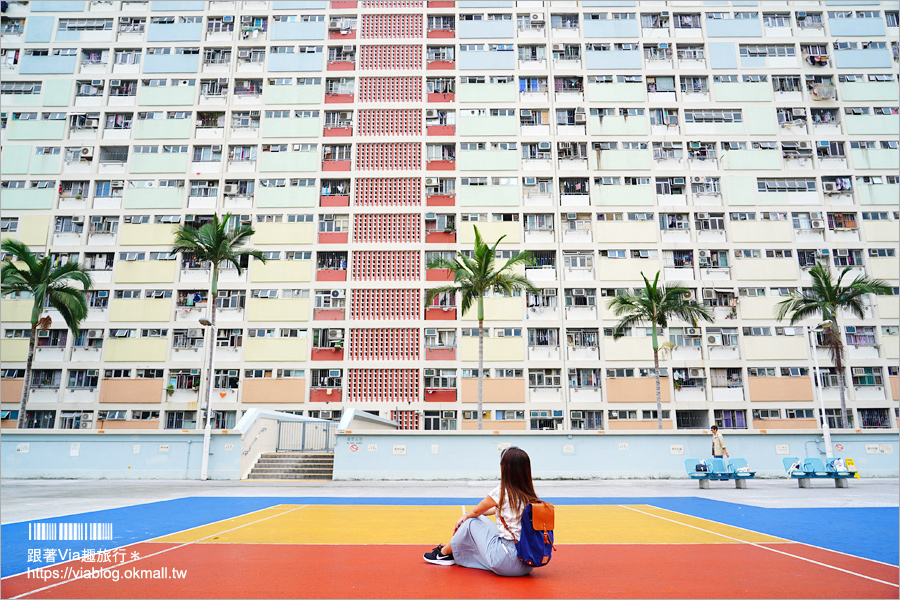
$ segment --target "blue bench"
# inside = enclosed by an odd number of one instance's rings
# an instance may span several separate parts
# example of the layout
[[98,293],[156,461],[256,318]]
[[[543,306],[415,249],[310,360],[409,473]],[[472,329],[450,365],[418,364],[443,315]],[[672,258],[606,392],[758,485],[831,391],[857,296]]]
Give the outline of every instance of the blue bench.
[[746,459],[740,458],[732,458],[727,462],[722,458],[705,459],[708,471],[697,471],[696,467],[701,461],[697,459],[685,459],[685,468],[690,478],[698,481],[701,489],[709,489],[709,481],[735,481],[735,488],[742,489],[746,488],[746,481],[755,477],[756,472],[749,470]]
[[830,458],[825,461],[818,457],[799,459],[795,457],[784,457],[783,462],[784,467],[790,478],[798,480],[800,488],[810,488],[812,479],[832,479],[838,488],[844,488],[849,487],[847,479],[859,476],[855,470],[850,470],[846,464],[836,466],[835,462],[841,460],[845,461],[849,459]]

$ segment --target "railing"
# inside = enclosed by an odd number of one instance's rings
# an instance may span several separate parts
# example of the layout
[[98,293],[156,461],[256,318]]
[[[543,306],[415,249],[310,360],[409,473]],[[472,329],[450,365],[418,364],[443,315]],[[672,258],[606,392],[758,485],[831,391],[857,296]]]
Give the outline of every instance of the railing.
[[333,452],[335,439],[338,423],[333,421],[297,422],[279,421],[278,428],[278,440],[275,452],[292,451],[319,452]]

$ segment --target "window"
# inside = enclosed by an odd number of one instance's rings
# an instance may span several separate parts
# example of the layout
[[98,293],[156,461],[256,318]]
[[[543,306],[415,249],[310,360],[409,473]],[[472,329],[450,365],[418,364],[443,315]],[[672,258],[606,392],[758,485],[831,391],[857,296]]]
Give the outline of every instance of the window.
[[560,369],[556,368],[548,369],[529,369],[529,387],[534,388],[557,388],[561,387],[561,380]]

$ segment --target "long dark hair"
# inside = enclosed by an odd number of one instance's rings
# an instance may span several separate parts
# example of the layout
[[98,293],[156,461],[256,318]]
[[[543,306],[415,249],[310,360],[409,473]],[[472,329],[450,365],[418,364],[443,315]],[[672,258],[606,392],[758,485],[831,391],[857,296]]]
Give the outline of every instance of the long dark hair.
[[506,449],[502,454],[500,463],[501,469],[500,496],[499,505],[501,509],[506,497],[514,513],[521,513],[524,509],[526,504],[539,501],[538,497],[534,490],[531,471],[530,459],[527,453],[518,447],[513,446]]

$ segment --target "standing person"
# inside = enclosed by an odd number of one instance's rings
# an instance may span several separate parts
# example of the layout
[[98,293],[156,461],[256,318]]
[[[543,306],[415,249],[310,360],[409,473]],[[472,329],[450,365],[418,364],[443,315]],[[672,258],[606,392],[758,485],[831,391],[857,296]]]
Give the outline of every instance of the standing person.
[[[501,576],[520,576],[528,574],[533,570],[518,558],[515,542],[521,531],[521,517],[527,504],[540,501],[533,488],[530,459],[526,452],[514,446],[503,451],[500,463],[501,474],[500,483],[472,510],[466,513],[456,521],[450,543],[439,545],[423,556],[427,562],[440,565],[452,565],[489,570]],[[484,515],[497,514],[499,508],[497,523],[493,522]]]
[[714,458],[718,458],[729,457],[722,434],[718,433],[718,427],[714,424],[711,428],[712,434],[712,454]]

